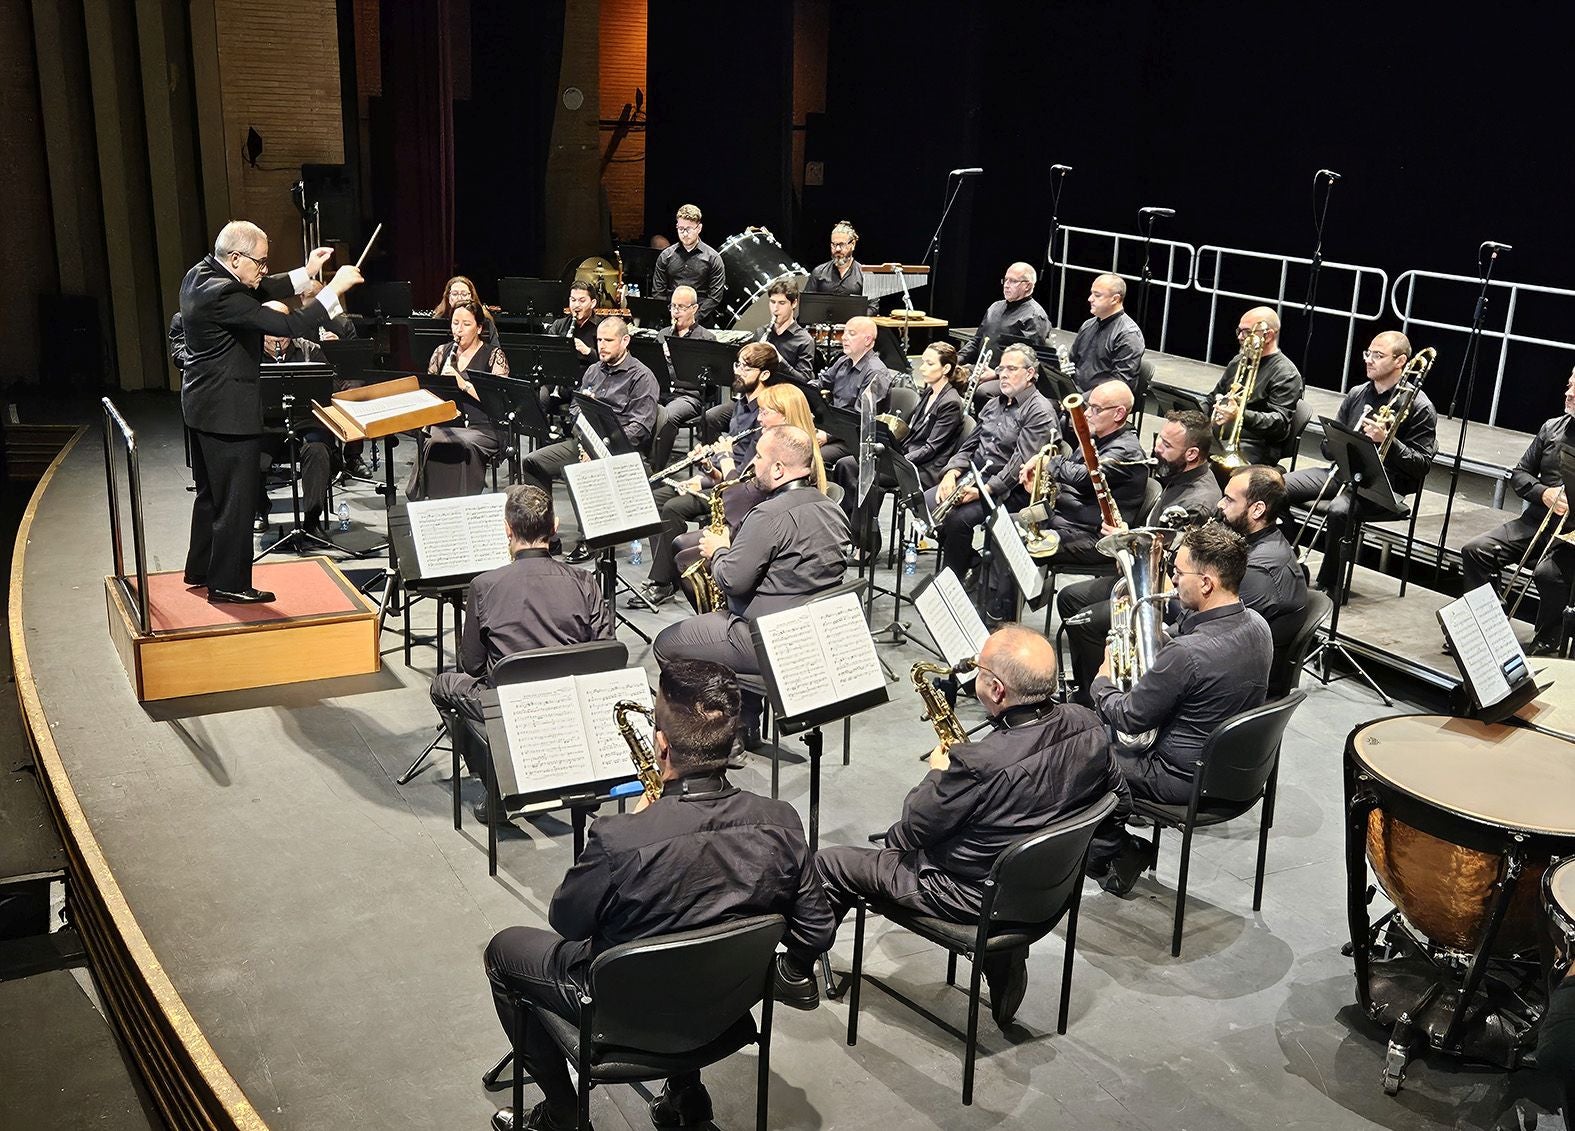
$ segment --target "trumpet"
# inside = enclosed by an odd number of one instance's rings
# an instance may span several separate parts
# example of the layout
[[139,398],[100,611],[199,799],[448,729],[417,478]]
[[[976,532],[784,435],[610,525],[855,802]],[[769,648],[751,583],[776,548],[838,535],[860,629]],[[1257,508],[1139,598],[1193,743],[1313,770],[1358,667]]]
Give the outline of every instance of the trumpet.
[[1236,402],[1237,411],[1227,433],[1221,436],[1222,453],[1211,457],[1211,461],[1222,469],[1233,471],[1249,465],[1239,450],[1246,405],[1252,398],[1261,362],[1264,340],[1269,328],[1266,322],[1259,320],[1248,334],[1243,344],[1241,360],[1231,386],[1223,400]]
[[620,733],[628,745],[637,776],[641,783],[647,803],[659,800],[663,790],[663,781],[652,751],[628,719],[629,713],[639,713],[654,725],[654,712],[649,708],[630,700],[620,700],[614,706],[614,717]]
[[946,516],[957,504],[964,489],[972,485],[977,477],[976,471],[971,469],[960,477],[956,483],[952,493],[945,499],[938,502],[931,514],[930,529],[938,529]]
[[669,476],[685,469],[692,464],[708,458],[761,430],[761,426],[757,425],[740,433],[736,436],[722,435],[713,444],[699,446],[681,459],[648,477],[648,482],[654,485]]
[[982,344],[980,354],[975,364],[970,367],[968,381],[962,399],[966,411],[970,411],[974,395],[977,389],[981,372],[991,366],[992,353],[989,347],[989,338],[985,337]]

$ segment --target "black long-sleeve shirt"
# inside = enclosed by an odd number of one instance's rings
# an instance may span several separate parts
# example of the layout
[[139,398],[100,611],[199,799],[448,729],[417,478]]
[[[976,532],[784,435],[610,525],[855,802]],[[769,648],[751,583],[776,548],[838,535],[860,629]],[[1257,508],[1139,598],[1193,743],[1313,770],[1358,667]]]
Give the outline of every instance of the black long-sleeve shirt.
[[814,268],[805,289],[809,293],[820,293],[850,296],[863,296],[863,267],[854,259],[845,277],[839,274],[833,261],[828,260]]
[[522,549],[509,564],[476,576],[470,584],[459,652],[460,666],[468,674],[486,679],[500,660],[519,651],[613,638],[613,624],[596,575],[553,560],[546,549]]
[[1050,319],[1040,304],[1033,297],[1011,302],[999,299],[987,309],[973,338],[962,345],[958,352],[958,363],[970,363],[978,356],[982,340],[987,340],[993,359],[998,360],[1004,346],[1012,344],[1027,343],[1037,348],[1045,345],[1051,328]]
[[700,240],[693,251],[686,250],[680,242],[672,243],[658,255],[653,277],[652,297],[668,298],[679,285],[688,285],[695,290],[698,302],[698,319],[703,322],[713,322],[725,301],[725,265],[718,252]]
[[593,316],[584,323],[577,323],[572,314],[567,314],[554,321],[549,328],[548,333],[555,336],[575,339],[587,346],[587,352],[581,354],[576,350],[577,359],[583,368],[587,368],[598,360],[596,329],[600,319]]
[[1511,473],[1511,489],[1528,504],[1521,514],[1531,522],[1540,522],[1547,510],[1542,501],[1542,491],[1549,486],[1558,486],[1561,482],[1559,445],[1566,442],[1575,442],[1575,420],[1567,413],[1545,421]]
[[[1283,352],[1277,351],[1262,357],[1252,393],[1243,411],[1240,447],[1243,456],[1251,463],[1274,463],[1281,456],[1283,447],[1289,441],[1295,410],[1303,395],[1303,378],[1296,366]],[[1238,354],[1227,365],[1214,391],[1217,396],[1223,396],[1228,392],[1243,361],[1243,355]],[[1233,424],[1215,431],[1220,434],[1227,433]]]
[[711,571],[718,586],[727,597],[730,610],[737,615],[756,617],[800,604],[804,598],[839,584],[845,572],[851,538],[847,515],[808,478],[787,482],[749,512],[729,546],[719,548],[711,558]]
[[811,955],[825,950],[834,938],[835,924],[823,889],[816,880],[800,817],[788,802],[760,797],[731,785],[723,774],[690,776],[666,784],[662,797],[642,812],[600,815],[589,827],[585,848],[554,893],[549,909],[550,927],[567,940],[591,940],[595,953],[630,940],[693,929],[751,915],[778,913],[786,917],[786,942],[797,951]]
[[1026,705],[1013,708],[996,721],[997,730],[951,748],[947,770],[931,770],[905,798],[901,817],[886,834],[887,847],[918,854],[919,883],[928,901],[960,921],[979,915],[983,883],[999,854],[1013,841],[1093,803],[1110,791],[1119,797],[1111,821],[1118,824],[1131,810],[1131,796],[1098,718],[1085,707],[1070,705]]
[[[598,361],[586,370],[577,392],[592,396],[608,405],[617,416],[627,438],[635,450],[643,451],[647,446],[655,426],[660,395],[660,386],[651,370],[629,352],[620,361],[613,363]],[[570,413],[578,415],[578,405]]]
[[1076,384],[1086,392],[1102,381],[1114,378],[1122,380],[1135,391],[1138,383],[1140,367],[1145,351],[1145,337],[1134,320],[1122,310],[1104,319],[1090,318],[1080,328],[1069,351],[1070,360],[1076,368]]
[[[1424,392],[1418,391],[1408,414],[1397,430],[1384,461],[1384,467],[1396,494],[1402,496],[1413,494],[1422,483],[1437,451],[1437,412]],[[1369,380],[1348,392],[1339,406],[1336,419],[1345,427],[1355,430],[1366,409],[1373,415],[1394,398],[1398,383],[1385,393],[1378,393]],[[1322,447],[1325,458],[1331,458],[1326,439]]]
[[821,373],[815,383],[818,388],[824,391],[830,404],[838,408],[856,410],[860,394],[868,387],[872,390],[877,412],[885,412],[889,404],[892,375],[874,349],[870,349],[856,362],[845,354]]
[[1003,501],[1018,484],[1018,473],[1025,461],[1060,435],[1050,403],[1036,387],[1028,387],[1013,401],[1000,394],[986,404],[972,433],[964,440],[943,470],[966,472],[975,461],[985,476],[985,483],[994,499]]
[[[1122,518],[1129,526],[1138,518],[1146,490],[1149,469],[1143,462],[1146,456],[1134,430],[1124,427],[1114,432],[1094,439],[1095,450],[1107,486]],[[1070,456],[1057,455],[1050,461],[1050,474],[1061,487],[1053,512],[1062,521],[1078,528],[1097,532],[1101,527],[1102,514],[1088,469],[1078,452]]]
[[815,380],[815,343],[808,331],[795,321],[790,321],[785,329],[779,334],[775,329],[774,323],[767,324],[756,333],[755,340],[767,343],[777,350],[781,363],[778,373],[787,372],[811,382]]
[[1307,601],[1306,576],[1289,542],[1277,526],[1270,526],[1247,536],[1248,550],[1247,568],[1238,594],[1243,605],[1259,614],[1268,623],[1277,644],[1283,643],[1300,625]]
[[947,381],[936,393],[926,393],[909,418],[909,431],[901,445],[904,456],[914,465],[924,486],[933,486],[940,478],[941,470],[956,451],[960,443],[964,411],[960,395],[955,387]]

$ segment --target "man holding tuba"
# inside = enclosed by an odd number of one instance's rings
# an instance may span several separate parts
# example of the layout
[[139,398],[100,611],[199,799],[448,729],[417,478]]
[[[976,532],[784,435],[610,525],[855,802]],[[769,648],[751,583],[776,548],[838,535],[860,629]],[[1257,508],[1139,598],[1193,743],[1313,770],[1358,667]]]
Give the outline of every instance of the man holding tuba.
[[[1120,800],[1107,829],[1100,829],[1093,849],[1109,851],[1131,806],[1130,796],[1097,716],[1081,706],[1057,704],[1051,697],[1055,684],[1055,650],[1043,636],[1015,623],[997,628],[984,643],[977,661],[974,694],[990,716],[993,729],[979,738],[950,745],[944,764],[937,760],[904,800],[901,817],[886,831],[884,848],[842,846],[821,849],[814,867],[838,923],[859,896],[872,896],[940,918],[964,922],[979,915],[985,881],[997,856],[1012,842],[1115,792]],[[1025,948],[984,958],[983,973],[990,991],[992,1016],[1000,1026],[1008,1025],[1022,1001],[1027,982]],[[812,1007],[816,998],[815,982],[807,976],[797,981],[790,997],[779,978],[777,999],[795,1007]],[[795,972],[808,975],[807,964]]]
[[[1336,414],[1339,424],[1362,432],[1383,450],[1383,464],[1396,496],[1405,497],[1419,490],[1437,450],[1437,411],[1419,386],[1404,404],[1398,400],[1402,378],[1412,357],[1412,345],[1404,334],[1393,331],[1378,334],[1362,354],[1368,380],[1345,395]],[[1308,505],[1321,496],[1328,505],[1325,527],[1325,549],[1316,582],[1319,588],[1332,591],[1335,585],[1336,548],[1346,533],[1351,505],[1336,467],[1301,468],[1286,477],[1287,496],[1291,505]],[[1329,458],[1327,440],[1323,455]]]
[[1262,344],[1259,365],[1251,389],[1245,388],[1245,375],[1250,366],[1246,352],[1238,353],[1227,365],[1214,391],[1215,403],[1211,420],[1222,442],[1236,432],[1237,416],[1241,416],[1238,446],[1240,461],[1245,464],[1273,464],[1287,453],[1285,449],[1296,439],[1291,432],[1295,410],[1303,395],[1303,378],[1296,366],[1280,349],[1280,318],[1269,306],[1248,310],[1238,322],[1237,339],[1245,344],[1256,329]]
[[[515,1032],[515,1007],[509,993],[523,993],[528,1003],[521,1067],[543,1092],[543,1101],[531,1113],[502,1109],[494,1115],[493,1128],[574,1128],[576,1095],[565,1061],[538,1015],[544,1010],[576,1023],[591,960],[610,946],[652,936],[691,930],[746,916],[775,913],[785,916],[787,952],[810,964],[834,939],[834,925],[814,872],[800,817],[788,802],[764,798],[730,784],[725,765],[738,722],[740,695],[735,675],[720,664],[679,660],[662,665],[656,702],[653,753],[664,783],[663,796],[628,813],[599,816],[589,829],[584,849],[555,892],[548,910],[549,930],[514,925],[493,936],[483,960],[505,1035]],[[670,1078],[650,1109],[656,1127],[690,1126],[712,1120],[712,1102],[697,1072]]]

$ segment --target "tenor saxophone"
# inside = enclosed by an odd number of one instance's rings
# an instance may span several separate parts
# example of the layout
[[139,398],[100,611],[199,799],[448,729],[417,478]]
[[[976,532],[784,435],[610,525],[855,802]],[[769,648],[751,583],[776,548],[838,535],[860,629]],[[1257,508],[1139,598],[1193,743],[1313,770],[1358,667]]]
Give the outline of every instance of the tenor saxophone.
[[629,721],[628,716],[631,712],[638,712],[654,724],[654,714],[651,709],[632,701],[623,700],[614,705],[614,716],[620,733],[628,745],[637,776],[642,785],[647,802],[654,802],[662,795],[663,781],[653,753],[644,740]]
[[917,662],[911,667],[910,678],[925,705],[925,711],[921,718],[931,723],[935,731],[942,754],[947,756],[951,748],[967,740],[967,734],[947,700],[927,677],[932,676],[953,676],[973,669],[977,662],[972,657],[954,666],[924,661]]
[[1240,452],[1240,442],[1247,404],[1253,396],[1264,347],[1264,338],[1268,331],[1267,323],[1260,320],[1254,326],[1243,343],[1241,360],[1235,377],[1224,399],[1234,401],[1237,406],[1237,412],[1227,432],[1221,436],[1222,454],[1211,456],[1211,461],[1220,468],[1231,472],[1249,465]]

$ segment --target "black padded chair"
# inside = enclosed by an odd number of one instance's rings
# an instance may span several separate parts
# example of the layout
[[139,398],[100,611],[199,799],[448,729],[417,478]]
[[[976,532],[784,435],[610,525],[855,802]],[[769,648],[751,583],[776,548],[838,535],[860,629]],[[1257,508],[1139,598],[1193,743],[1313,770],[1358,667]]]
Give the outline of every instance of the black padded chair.
[[[736,920],[696,930],[642,939],[608,948],[591,962],[577,1023],[542,1009],[535,1014],[575,1069],[578,1086],[578,1129],[589,1129],[590,1091],[596,1085],[650,1081],[707,1067],[754,1043],[759,1045],[756,1116],[757,1131],[767,1129],[775,951],[785,931],[784,917],[772,914]],[[526,1010],[535,1008],[516,996],[516,1030],[511,1036],[515,1066],[511,1102],[523,1127],[523,1051]],[[758,1028],[750,1011],[759,1003],[762,1017]]]
[[1145,418],[1147,398],[1156,376],[1155,365],[1146,355],[1140,360],[1139,371],[1134,391],[1134,430],[1140,433]]
[[922,398],[920,391],[910,386],[893,384],[889,391],[889,403],[888,412],[906,422],[918,406]]
[[1320,591],[1309,589],[1302,621],[1282,646],[1276,647],[1268,680],[1268,697],[1270,701],[1282,698],[1298,686],[1306,659],[1313,646],[1318,630],[1332,610],[1332,599]]
[[[1117,795],[1108,792],[1093,804],[1013,843],[999,854],[986,881],[980,917],[975,923],[957,923],[874,900],[857,902],[853,961],[846,989],[849,1004],[848,1045],[856,1044],[866,912],[873,912],[948,950],[947,985],[955,985],[957,955],[966,955],[972,964],[962,1086],[962,1104],[972,1104],[982,973],[981,957],[1028,947],[1051,932],[1063,918],[1067,923],[1057,1032],[1066,1033],[1078,913],[1089,846],[1097,827],[1117,808]],[[910,1008],[918,1008],[873,978],[869,979]]]
[[1134,812],[1153,821],[1152,842],[1157,856],[1161,828],[1168,827],[1183,831],[1173,929],[1172,956],[1180,954],[1193,829],[1224,823],[1245,813],[1263,800],[1252,909],[1260,911],[1268,835],[1272,825],[1281,740],[1292,713],[1306,696],[1301,690],[1291,690],[1286,696],[1224,720],[1209,737],[1194,768],[1194,789],[1187,805],[1175,805],[1134,798]]
[[1304,397],[1298,403],[1294,411],[1289,436],[1280,454],[1280,460],[1289,457],[1289,471],[1295,471],[1303,436],[1314,414],[1314,410]]

